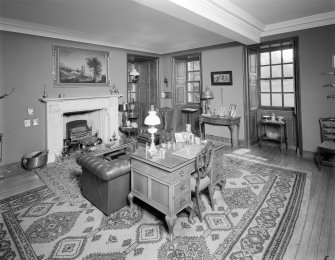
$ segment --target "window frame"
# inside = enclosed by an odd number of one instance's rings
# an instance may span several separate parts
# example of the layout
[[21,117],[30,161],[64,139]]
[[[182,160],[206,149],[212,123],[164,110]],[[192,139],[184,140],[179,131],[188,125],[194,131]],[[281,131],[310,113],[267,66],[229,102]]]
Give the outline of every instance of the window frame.
[[[259,94],[258,96],[259,108],[267,110],[279,110],[292,111],[296,110],[296,94],[297,96],[296,90],[297,78],[296,71],[297,63],[296,44],[294,39],[285,39],[273,42],[268,42],[263,44],[258,48],[259,52],[258,59],[259,79],[258,90]],[[282,98],[281,103],[282,101],[282,106],[266,106],[262,105],[261,98],[261,93],[269,93],[270,97],[270,102],[272,105],[272,93],[280,93]],[[284,94],[293,92],[294,96],[294,107],[284,107]],[[292,49],[293,53],[293,62],[284,62],[282,52],[286,49]],[[283,81],[286,79],[293,79],[293,91],[289,92],[284,91],[283,86],[284,86]],[[272,63],[271,52],[275,51],[280,49],[281,53],[281,59],[280,63]],[[275,80],[278,79],[281,81],[281,92],[272,92],[272,84],[271,80]],[[293,64],[293,75],[290,77],[284,76],[284,64]],[[281,77],[272,77],[272,65],[281,65]],[[269,64],[261,65],[261,53],[266,53],[264,52],[268,52],[270,56],[269,59]],[[270,70],[270,77],[262,78],[261,75],[261,68],[268,66]],[[261,80],[269,80],[269,91],[265,92],[266,91],[261,91]]]
[[[186,63],[186,84],[185,88],[186,100],[186,104],[201,104],[201,100],[202,84],[202,75],[201,73],[202,69],[201,60],[200,56],[193,56],[185,59]],[[188,67],[188,63],[193,61],[199,61],[199,70],[189,70]],[[188,84],[191,83],[199,83],[199,92],[192,91],[192,92],[188,90]],[[189,73],[192,72],[199,72],[199,75],[200,79],[198,80],[189,80]],[[189,93],[192,93],[193,95],[193,99],[194,101],[194,96],[197,92],[199,95],[199,102],[189,102],[188,97],[189,97]]]

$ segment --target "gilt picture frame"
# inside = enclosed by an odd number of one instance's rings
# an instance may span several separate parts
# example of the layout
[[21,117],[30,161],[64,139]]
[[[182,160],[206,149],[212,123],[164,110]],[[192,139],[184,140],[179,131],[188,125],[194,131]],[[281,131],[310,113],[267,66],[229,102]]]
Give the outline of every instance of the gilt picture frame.
[[109,87],[109,64],[110,56],[109,52],[105,51],[86,49],[74,47],[57,45],[53,45],[54,69],[53,74],[55,75],[54,82],[54,87]]
[[211,85],[231,85],[233,84],[232,71],[219,71],[215,72],[211,72]]

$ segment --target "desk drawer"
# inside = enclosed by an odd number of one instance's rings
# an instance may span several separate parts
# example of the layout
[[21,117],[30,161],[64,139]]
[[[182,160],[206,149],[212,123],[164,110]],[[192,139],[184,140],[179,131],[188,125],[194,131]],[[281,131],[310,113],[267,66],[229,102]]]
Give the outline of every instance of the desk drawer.
[[173,172],[169,172],[159,168],[142,162],[135,159],[131,159],[131,168],[138,171],[145,173],[151,176],[159,179],[170,184],[172,184],[178,181],[186,176],[191,174],[195,170],[194,165],[194,163],[185,166]]
[[191,196],[190,191],[187,191],[180,196],[174,199],[174,212],[177,213],[183,209],[188,205],[190,205],[191,200]]
[[174,188],[174,197],[178,197],[181,194],[185,192],[190,189],[190,178],[187,178],[181,181],[179,182],[181,183],[176,184],[176,186]]

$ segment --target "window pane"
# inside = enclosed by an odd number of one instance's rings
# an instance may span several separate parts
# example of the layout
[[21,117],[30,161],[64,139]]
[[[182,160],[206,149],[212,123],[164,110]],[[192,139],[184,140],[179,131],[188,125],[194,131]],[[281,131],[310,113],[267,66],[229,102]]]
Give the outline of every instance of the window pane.
[[194,81],[200,81],[200,72],[194,72]]
[[200,61],[194,61],[194,70],[200,70]]
[[189,72],[188,75],[188,81],[194,81],[194,72]]
[[281,63],[281,51],[279,50],[277,51],[272,51],[271,54],[271,62],[272,64],[276,64]]
[[284,64],[283,67],[283,71],[284,77],[293,77],[293,64]]
[[189,92],[193,92],[193,83],[192,82],[188,82],[187,85],[187,89]]
[[284,94],[284,107],[294,107],[294,94]]
[[273,65],[275,66],[271,66],[272,72],[272,77],[282,77],[281,66],[282,65]]
[[200,82],[193,82],[193,91],[196,92],[200,93]]
[[294,83],[293,79],[284,79],[283,82],[283,92],[294,92]]
[[193,94],[192,93],[188,93],[187,98],[188,96],[187,100],[188,98],[187,102],[194,102],[193,99]]
[[264,106],[270,106],[270,94],[263,94],[262,92],[261,97],[261,105]]
[[266,65],[270,64],[270,60],[269,56],[270,57],[268,52],[264,52],[266,53],[261,53],[260,58],[260,65]]
[[261,67],[261,78],[269,78],[270,76],[270,67],[268,66],[263,66],[265,67]]
[[268,80],[261,80],[261,92],[270,92],[270,81]]
[[287,50],[283,50],[283,61],[284,63],[289,62],[293,62],[293,49],[285,49]]
[[281,92],[282,90],[281,84],[281,80],[279,79],[274,79],[276,80],[271,80],[272,93],[273,92]]
[[280,94],[272,94],[272,106],[282,106],[282,95]]
[[199,103],[200,103],[200,93],[194,93],[194,102]]
[[193,70],[194,65],[193,67],[193,62],[187,62],[187,67],[188,71],[193,71],[194,69]]

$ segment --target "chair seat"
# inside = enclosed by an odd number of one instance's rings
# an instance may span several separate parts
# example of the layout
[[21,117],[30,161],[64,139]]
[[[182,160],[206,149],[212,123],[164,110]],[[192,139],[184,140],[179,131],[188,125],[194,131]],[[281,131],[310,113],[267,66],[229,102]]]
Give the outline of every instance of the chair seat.
[[335,150],[335,142],[331,141],[325,141],[318,146],[323,149]]
[[[209,176],[207,176],[203,178],[200,181],[199,187],[199,191],[201,191],[208,187],[210,183],[210,179]],[[190,183],[191,187],[191,191],[194,192],[195,192],[196,182],[197,177],[197,173],[194,173],[191,177]]]
[[323,117],[319,118],[320,130],[321,144],[317,147],[316,160],[318,168],[318,170],[321,170],[321,165],[326,165],[330,166],[335,167],[335,160],[334,162],[335,154],[335,117],[321,118]]

